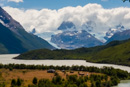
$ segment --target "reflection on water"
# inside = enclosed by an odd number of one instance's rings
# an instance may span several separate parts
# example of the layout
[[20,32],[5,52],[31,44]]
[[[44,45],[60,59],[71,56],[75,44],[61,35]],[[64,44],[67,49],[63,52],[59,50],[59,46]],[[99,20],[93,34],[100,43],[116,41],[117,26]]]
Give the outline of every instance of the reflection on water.
[[118,86],[113,86],[116,87],[130,87],[130,80],[122,80],[121,83],[118,84]]

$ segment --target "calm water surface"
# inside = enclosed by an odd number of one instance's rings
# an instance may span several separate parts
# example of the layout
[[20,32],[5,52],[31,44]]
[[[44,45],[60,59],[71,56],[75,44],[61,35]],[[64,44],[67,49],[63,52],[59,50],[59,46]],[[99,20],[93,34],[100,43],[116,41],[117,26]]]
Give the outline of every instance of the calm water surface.
[[116,87],[130,87],[130,80],[122,80],[121,83],[118,84],[118,86],[113,86]]
[[109,64],[105,64],[91,63],[87,62],[83,60],[20,60],[12,59],[12,58],[17,56],[20,54],[7,54],[5,55],[0,55],[0,63],[5,64],[13,63],[18,64],[29,64],[40,65],[44,64],[42,65],[52,65],[56,66],[56,65],[60,66],[64,65],[68,66],[77,65],[81,66],[80,65],[88,66],[103,67],[104,66],[118,68],[124,70],[128,70],[126,71],[130,72],[130,67],[118,65]]

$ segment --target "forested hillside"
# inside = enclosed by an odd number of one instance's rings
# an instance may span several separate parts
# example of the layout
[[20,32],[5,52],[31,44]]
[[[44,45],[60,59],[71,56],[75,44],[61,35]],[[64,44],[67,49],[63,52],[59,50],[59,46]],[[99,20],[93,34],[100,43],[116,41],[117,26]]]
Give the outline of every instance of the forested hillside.
[[94,47],[90,48],[81,48],[73,50],[65,50],[61,49],[61,50],[56,49],[58,50],[53,50],[43,49],[30,51],[22,54],[15,58],[18,59],[25,59],[29,60],[31,59],[35,60],[50,59],[61,59],[59,60],[64,59],[81,59],[91,62],[109,63],[116,64],[125,65],[130,66],[130,40],[126,40],[124,41],[114,41],[107,44],[108,45]]

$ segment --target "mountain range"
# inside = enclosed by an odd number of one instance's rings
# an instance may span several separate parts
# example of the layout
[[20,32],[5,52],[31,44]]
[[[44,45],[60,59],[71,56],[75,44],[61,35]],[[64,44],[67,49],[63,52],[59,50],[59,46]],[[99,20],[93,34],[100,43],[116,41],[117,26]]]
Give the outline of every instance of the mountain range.
[[59,47],[63,49],[74,49],[84,47],[92,47],[100,45],[104,44],[103,43],[92,35],[85,30],[77,30],[76,26],[74,25],[75,24],[69,21],[65,21],[67,22],[63,22],[58,28],[58,30],[61,30],[62,32],[63,33],[59,33],[55,35],[52,35],[51,38],[51,42],[54,43]]
[[31,50],[45,48],[50,49],[54,49],[54,47],[52,46],[46,41],[40,38],[39,37],[29,33],[24,30],[24,29],[19,22],[15,21],[7,12],[0,7],[0,49],[1,47],[0,52],[0,54],[16,53],[21,53]]
[[56,45],[57,43],[57,46],[63,49],[72,49],[84,47],[91,47],[100,45],[104,44],[99,40],[97,39],[86,31],[84,30],[80,30],[82,31],[65,31],[56,35],[53,35],[51,38],[51,42],[55,43]]
[[[56,29],[62,31],[62,33],[57,33],[59,34],[53,35],[51,37],[51,42],[55,43],[57,46],[63,49],[72,49],[84,47],[92,47],[101,45],[106,44],[112,41],[117,40],[125,40],[130,38],[130,30],[125,28],[123,25],[120,25],[116,26],[116,29],[110,28],[106,34],[106,35],[104,38],[107,40],[106,43],[104,43],[95,37],[95,35],[93,35],[89,32],[92,32],[93,28],[92,26],[96,26],[95,23],[91,22],[87,22],[83,29],[78,30],[75,24],[69,21],[68,21],[61,23],[61,25]],[[25,30],[20,23],[15,20],[5,11],[0,7],[0,49],[0,54],[7,53],[22,53],[30,50],[46,48],[47,49],[56,49],[52,46],[46,41],[35,35],[34,35],[36,32],[35,28],[31,33],[26,32]],[[87,29],[84,29],[85,28]]]
[[97,25],[91,21],[86,23],[86,24],[83,25],[82,29],[79,29],[79,31],[76,27],[76,25],[73,25],[75,24],[69,21],[66,22],[64,22],[58,27],[59,28],[57,29],[62,31],[62,33],[57,33],[59,34],[53,35],[51,37],[51,42],[56,44],[59,47],[63,49],[74,49],[82,47],[92,47],[105,44],[115,40],[125,40],[130,38],[130,31],[129,29],[125,29],[125,27],[124,26],[120,24],[115,27],[116,28],[111,28],[106,32],[106,36],[104,36],[104,39],[107,41],[104,43],[100,40],[96,38],[96,36],[91,34],[92,31],[93,33],[93,28]]

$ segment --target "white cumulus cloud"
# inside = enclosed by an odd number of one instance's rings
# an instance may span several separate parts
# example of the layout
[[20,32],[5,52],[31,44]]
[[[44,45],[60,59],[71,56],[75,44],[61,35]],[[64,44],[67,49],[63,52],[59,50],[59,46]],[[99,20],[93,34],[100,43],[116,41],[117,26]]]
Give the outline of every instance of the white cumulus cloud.
[[8,0],[8,2],[17,2],[15,3],[23,2],[23,0]]
[[[65,7],[57,10],[45,9],[38,10],[34,9],[29,9],[27,10],[15,8],[9,7],[4,7],[5,10],[16,20],[21,23],[26,30],[27,31],[29,32],[32,31],[33,28],[35,28],[37,33],[47,33],[52,34],[60,32],[57,29],[63,21],[70,21],[74,23],[76,26],[78,31],[79,30],[84,29],[88,30],[82,26],[84,25],[85,26],[87,22],[93,22],[92,26],[93,28],[91,33],[96,35],[96,37],[102,40],[105,35],[105,33],[110,29],[108,28],[113,28],[118,25],[121,24],[126,28],[129,28],[130,30],[130,8],[121,7],[117,8],[107,9],[103,8],[101,5],[97,4],[88,4],[84,6],[70,7]],[[49,36],[48,38],[50,38]]]

